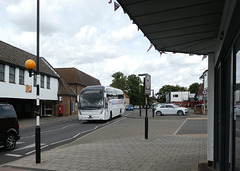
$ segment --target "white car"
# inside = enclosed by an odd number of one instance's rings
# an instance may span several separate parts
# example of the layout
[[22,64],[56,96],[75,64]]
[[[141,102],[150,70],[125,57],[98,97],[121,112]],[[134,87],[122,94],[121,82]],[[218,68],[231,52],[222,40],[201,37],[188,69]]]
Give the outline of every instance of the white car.
[[164,115],[170,115],[172,114],[183,115],[188,113],[188,109],[184,107],[179,107],[178,105],[172,104],[166,104],[162,105],[159,105],[157,108],[156,106],[155,113],[157,116]]

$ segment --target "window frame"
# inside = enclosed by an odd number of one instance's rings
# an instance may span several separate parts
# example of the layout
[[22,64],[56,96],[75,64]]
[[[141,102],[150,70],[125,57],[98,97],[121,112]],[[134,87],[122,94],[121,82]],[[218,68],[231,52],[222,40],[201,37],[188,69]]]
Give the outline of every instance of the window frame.
[[[15,79],[16,72],[16,68],[12,66],[9,66],[9,83],[16,83],[16,77]],[[13,70],[13,74],[12,72]]]
[[25,79],[24,75],[25,71],[24,69],[19,69],[19,83],[20,85],[24,85],[24,80],[25,82],[24,78]]
[[[5,81],[5,65],[4,64],[0,63],[0,75],[2,75],[2,77],[0,76],[0,81],[4,82]],[[2,71],[1,71],[1,68],[2,68]],[[2,67],[1,67],[2,66]],[[2,78],[2,79],[1,79]]]
[[47,89],[50,89],[50,80],[51,80],[49,75],[48,77],[47,75]]
[[40,87],[43,88],[44,88],[44,82],[45,84],[44,79],[44,75],[40,75]]

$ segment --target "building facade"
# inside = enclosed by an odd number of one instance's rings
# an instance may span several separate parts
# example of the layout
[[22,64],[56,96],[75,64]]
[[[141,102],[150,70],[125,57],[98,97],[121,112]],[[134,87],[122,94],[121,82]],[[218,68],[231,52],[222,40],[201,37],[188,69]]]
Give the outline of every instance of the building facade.
[[[0,102],[9,103],[13,105],[16,111],[19,118],[31,117],[35,117],[36,91],[36,86],[37,78],[35,74],[31,78],[28,71],[25,67],[26,60],[31,59],[36,61],[36,56],[27,52],[10,45],[4,42],[0,41]],[[42,56],[39,61],[40,61],[40,73],[39,77],[40,83],[40,107],[41,116],[54,115],[55,113],[55,105],[58,99],[58,76],[52,71],[47,62]]]
[[181,1],[176,0],[166,1],[155,1],[151,0],[147,1],[136,0],[131,2],[127,0],[118,0],[118,2],[133,21],[149,40],[152,46],[161,53],[166,52],[194,54],[203,55],[203,59],[208,56],[208,95],[207,105],[208,109],[208,136],[207,161],[208,165],[219,171],[240,170],[240,118],[237,114],[235,108],[239,104],[238,97],[239,97],[240,71],[240,0],[220,0],[216,1],[212,0],[204,1]]
[[84,87],[92,85],[101,85],[100,81],[97,79],[75,68],[55,68],[55,69],[60,76],[60,81],[58,95],[58,101],[56,109],[57,109],[57,115],[60,116],[65,116],[75,114],[79,113],[78,112],[78,103],[77,99],[80,94],[81,91]]

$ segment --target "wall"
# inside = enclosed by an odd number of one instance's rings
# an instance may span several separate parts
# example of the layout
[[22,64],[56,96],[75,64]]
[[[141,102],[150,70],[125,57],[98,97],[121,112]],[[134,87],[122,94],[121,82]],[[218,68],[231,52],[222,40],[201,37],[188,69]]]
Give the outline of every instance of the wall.
[[190,98],[189,97],[190,92],[186,91],[187,92],[171,92],[171,102],[181,102],[186,101]]
[[[78,113],[78,109],[76,97],[66,96],[61,96],[62,100],[61,102],[59,101],[60,102],[56,105],[57,115],[58,116],[65,116],[74,115]],[[62,105],[63,107],[63,111],[62,115],[59,115],[59,105]],[[71,106],[70,104],[71,102]],[[75,106],[72,106],[73,105]]]
[[[21,85],[19,83],[19,68],[15,68],[15,83],[9,83],[9,66],[7,65],[5,65],[5,80],[4,82],[0,82],[0,88],[1,86],[0,93],[0,97],[3,98],[10,98],[29,99],[36,99],[36,87],[33,86],[33,77],[29,77],[29,74],[27,70],[24,71],[24,85]],[[58,79],[56,78],[50,77],[50,89],[47,89],[47,78],[45,75],[44,80],[45,85],[43,86],[46,88],[40,88],[40,100],[57,100],[58,84]],[[27,93],[26,91],[26,87],[25,85],[32,85],[32,91],[31,93]]]

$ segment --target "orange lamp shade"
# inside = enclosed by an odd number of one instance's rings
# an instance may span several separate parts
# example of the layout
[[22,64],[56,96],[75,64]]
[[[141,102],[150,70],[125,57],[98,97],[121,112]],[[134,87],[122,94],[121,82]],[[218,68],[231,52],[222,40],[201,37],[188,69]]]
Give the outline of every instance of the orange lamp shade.
[[34,69],[36,65],[34,61],[35,60],[30,59],[25,62],[25,67],[28,69],[33,70]]

